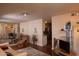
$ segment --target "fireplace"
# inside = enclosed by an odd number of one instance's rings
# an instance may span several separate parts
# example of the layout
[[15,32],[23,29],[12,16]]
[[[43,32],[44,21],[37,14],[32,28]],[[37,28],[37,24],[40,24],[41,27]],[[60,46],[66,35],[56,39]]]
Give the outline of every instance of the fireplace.
[[66,53],[70,53],[70,43],[66,41],[60,40],[59,41],[59,48],[61,49]]

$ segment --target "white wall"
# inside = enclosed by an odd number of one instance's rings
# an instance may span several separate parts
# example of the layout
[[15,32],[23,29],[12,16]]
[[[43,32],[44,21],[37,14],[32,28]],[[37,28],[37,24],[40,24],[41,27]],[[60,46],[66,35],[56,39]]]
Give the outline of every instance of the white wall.
[[52,19],[52,48],[53,50],[54,40],[53,39],[55,38],[60,39],[61,37],[65,37],[65,32],[62,32],[61,29],[64,29],[64,26],[67,22],[71,20],[71,18],[70,14],[62,14],[64,15],[53,16]]
[[[43,39],[43,32],[42,23],[42,19],[39,19],[35,20],[26,22],[20,23],[20,33],[22,33],[26,35],[29,35],[30,37],[30,43],[32,43],[32,39],[31,39],[33,34],[38,34],[37,35],[38,40],[37,45],[42,46],[43,46],[43,42],[44,43],[42,39]],[[37,32],[38,33],[35,33],[35,27]],[[22,32],[22,28],[24,31],[25,32]]]

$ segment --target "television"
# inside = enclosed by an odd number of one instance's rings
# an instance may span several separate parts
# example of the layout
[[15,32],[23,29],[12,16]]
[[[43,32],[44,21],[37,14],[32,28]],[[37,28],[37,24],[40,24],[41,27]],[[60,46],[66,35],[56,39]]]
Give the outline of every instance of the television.
[[60,40],[59,41],[59,48],[63,50],[65,53],[69,53],[70,51],[70,43],[66,41]]

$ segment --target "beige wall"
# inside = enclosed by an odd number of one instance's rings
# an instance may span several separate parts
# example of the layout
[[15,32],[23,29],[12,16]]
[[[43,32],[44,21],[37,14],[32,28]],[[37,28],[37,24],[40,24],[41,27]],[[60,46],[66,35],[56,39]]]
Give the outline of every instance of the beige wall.
[[0,27],[0,38],[2,38],[4,33],[4,28],[1,22]]
[[79,56],[79,32],[77,32],[79,29],[79,24],[75,23],[78,22],[79,22],[79,16],[76,16],[72,17],[72,19],[73,30],[72,34],[73,32],[73,45],[74,53],[75,51],[78,56]]
[[79,29],[79,26],[75,26],[74,29],[74,41],[73,39],[74,42],[73,43],[74,47],[73,45],[74,53],[75,51],[78,56],[79,54],[79,32],[76,31]]
[[[31,39],[33,34],[36,34],[37,35],[38,41],[37,45],[42,46],[44,45],[43,42],[44,44],[43,39],[43,32],[42,19],[39,19],[35,20],[26,22],[20,23],[20,33],[22,33],[26,35],[29,35],[30,37],[30,43],[32,43],[32,39]],[[38,33],[35,33],[35,27],[37,32]],[[24,30],[24,32],[21,31]]]
[[[0,37],[1,39],[6,38],[7,40],[8,37],[8,33],[11,31],[8,32],[6,28],[6,24],[9,24],[7,23],[0,23]],[[13,24],[13,30],[12,28],[11,32],[14,32],[15,29],[15,33],[19,33],[18,32],[17,28],[18,30],[17,25],[18,24]]]
[[61,29],[64,29],[64,25],[69,21],[72,19],[71,18],[70,14],[62,14],[64,15],[54,16],[52,17],[52,50],[53,48],[54,41],[53,40],[55,38],[60,39],[61,37],[65,37],[65,32],[62,32]]

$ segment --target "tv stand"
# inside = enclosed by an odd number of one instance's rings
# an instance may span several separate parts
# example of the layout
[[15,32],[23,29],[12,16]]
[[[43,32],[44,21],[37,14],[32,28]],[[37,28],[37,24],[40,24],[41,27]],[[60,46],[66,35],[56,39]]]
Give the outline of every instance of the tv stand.
[[57,55],[62,56],[75,56],[75,53],[73,52],[67,53],[62,50],[62,49],[57,48],[55,49],[54,50],[54,51]]

